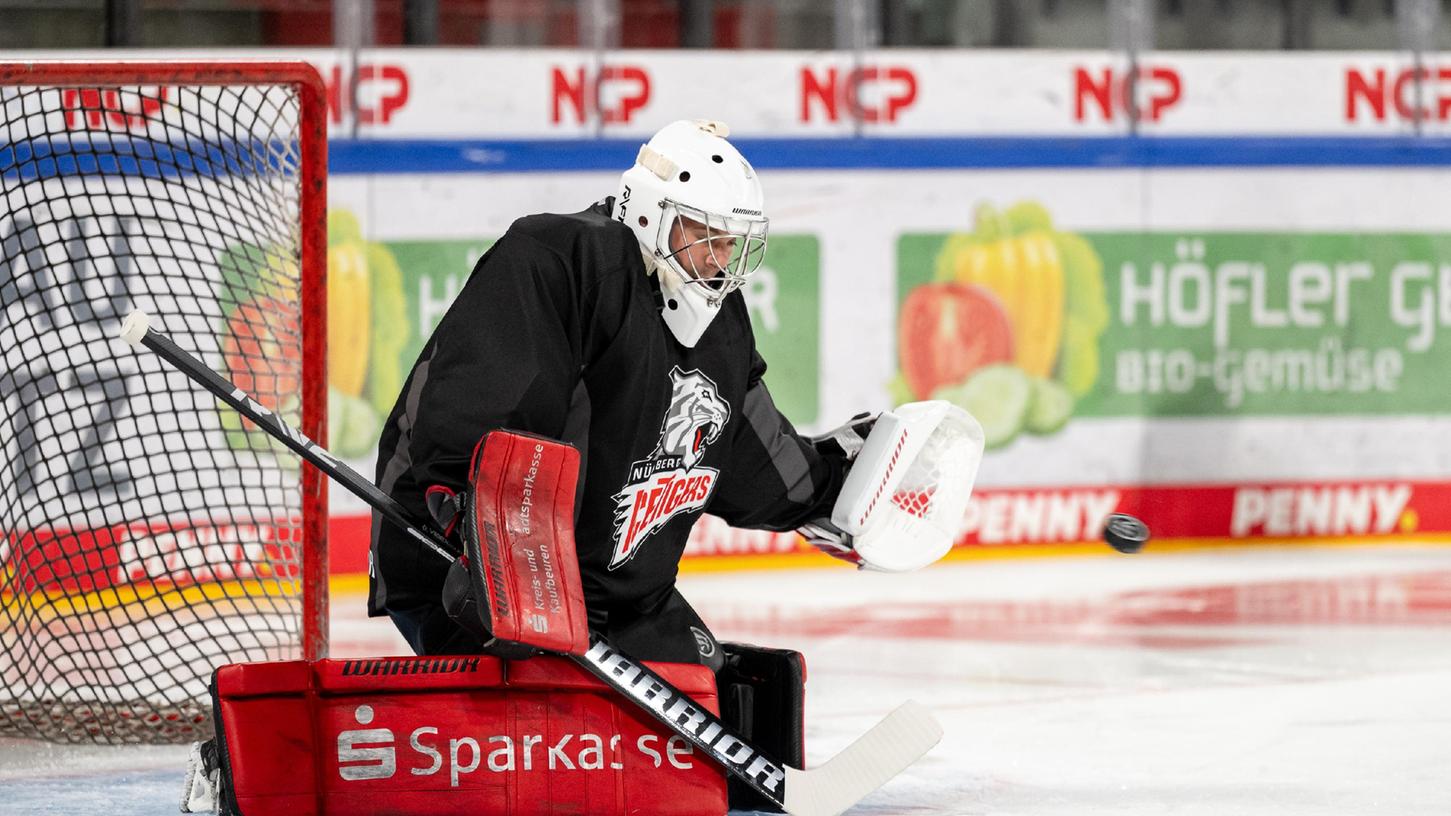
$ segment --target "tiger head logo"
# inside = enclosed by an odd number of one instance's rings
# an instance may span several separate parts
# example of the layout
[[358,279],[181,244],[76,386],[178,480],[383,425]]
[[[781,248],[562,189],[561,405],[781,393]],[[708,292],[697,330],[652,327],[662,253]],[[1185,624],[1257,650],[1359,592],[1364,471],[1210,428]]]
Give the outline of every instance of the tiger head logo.
[[719,395],[716,384],[696,369],[685,373],[677,365],[670,373],[672,389],[671,399],[662,424],[661,436],[655,456],[679,456],[686,469],[693,468],[701,460],[707,446],[718,440],[730,418],[730,407]]

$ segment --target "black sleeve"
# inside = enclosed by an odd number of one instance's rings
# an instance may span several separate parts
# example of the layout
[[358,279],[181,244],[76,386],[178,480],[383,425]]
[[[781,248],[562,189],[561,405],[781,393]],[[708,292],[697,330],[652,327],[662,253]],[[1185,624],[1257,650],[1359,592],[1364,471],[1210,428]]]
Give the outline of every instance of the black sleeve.
[[502,427],[559,437],[578,376],[578,303],[570,280],[557,256],[525,236],[505,236],[481,259],[432,338],[406,386],[404,411],[399,421],[412,425],[405,453],[411,482],[421,488],[440,484],[456,491],[466,485],[468,465],[476,443],[486,431]]
[[752,351],[752,373],[733,441],[731,461],[723,471],[717,490],[707,510],[735,527],[789,531],[812,519],[828,514],[839,492],[845,471],[844,460],[820,454],[777,409],[762,378],[766,363]]
[[[615,280],[624,271],[617,253],[574,251],[592,248],[565,219],[533,217],[519,221],[482,257],[421,352],[382,431],[376,472],[378,486],[417,518],[428,518],[426,491],[435,484],[457,492],[467,485],[469,462],[478,440],[489,430],[503,427],[563,438],[582,368],[599,338],[618,330],[620,308],[601,296],[603,280]],[[375,513],[372,529],[370,615],[437,604],[447,566]]]

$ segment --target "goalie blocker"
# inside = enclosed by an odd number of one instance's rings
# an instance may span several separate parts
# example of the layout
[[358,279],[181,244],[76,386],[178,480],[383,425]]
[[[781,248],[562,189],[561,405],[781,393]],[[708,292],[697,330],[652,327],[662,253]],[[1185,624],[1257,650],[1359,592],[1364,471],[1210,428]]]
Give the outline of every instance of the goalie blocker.
[[[440,486],[429,491],[434,516],[444,515],[447,529],[458,525],[466,552],[450,566],[441,599],[450,618],[475,638],[485,652],[501,657],[524,658],[540,650],[580,654],[588,648],[587,618],[574,542],[573,511],[580,455],[572,446],[550,439],[514,431],[493,430],[476,445],[470,466],[470,488],[457,498]],[[458,508],[445,515],[439,507]]]

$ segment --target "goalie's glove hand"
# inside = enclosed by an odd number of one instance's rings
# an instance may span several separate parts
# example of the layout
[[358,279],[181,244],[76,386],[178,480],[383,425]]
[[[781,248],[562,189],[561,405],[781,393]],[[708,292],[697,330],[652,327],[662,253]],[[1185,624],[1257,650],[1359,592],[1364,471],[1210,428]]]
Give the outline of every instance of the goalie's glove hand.
[[816,518],[797,528],[796,532],[802,536],[810,544],[825,553],[863,568],[865,567],[855,550],[853,537],[832,523],[829,517]]
[[[807,438],[821,455],[842,459],[847,470],[859,454],[879,415],[874,413],[864,412],[854,416],[844,424],[823,434]],[[859,566],[863,564],[854,549],[852,536],[833,523],[828,516],[811,520],[796,531],[815,547],[832,556]]]
[[864,412],[857,415],[841,426],[825,433],[808,439],[816,450],[823,455],[838,457],[849,463],[856,458],[879,415],[872,413]]

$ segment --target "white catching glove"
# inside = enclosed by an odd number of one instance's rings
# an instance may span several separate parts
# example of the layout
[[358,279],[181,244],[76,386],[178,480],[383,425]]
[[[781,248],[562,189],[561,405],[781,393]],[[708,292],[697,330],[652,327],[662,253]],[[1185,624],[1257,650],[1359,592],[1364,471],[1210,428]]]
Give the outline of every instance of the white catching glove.
[[[797,530],[810,542],[829,554],[868,569],[887,571],[911,571],[929,565],[947,553],[961,534],[966,507],[983,451],[983,431],[969,413],[942,400],[906,404],[877,416],[864,426],[870,429],[854,454],[849,452],[850,469],[829,519],[816,519]],[[846,438],[848,445],[864,421],[860,416],[844,427],[811,441],[818,446]]]

